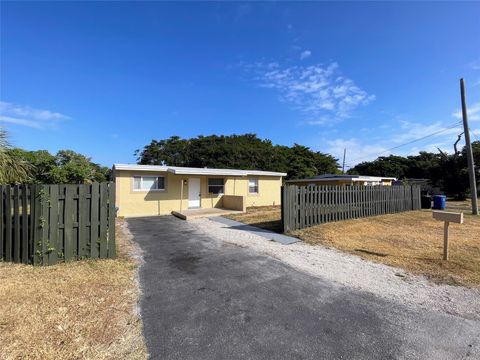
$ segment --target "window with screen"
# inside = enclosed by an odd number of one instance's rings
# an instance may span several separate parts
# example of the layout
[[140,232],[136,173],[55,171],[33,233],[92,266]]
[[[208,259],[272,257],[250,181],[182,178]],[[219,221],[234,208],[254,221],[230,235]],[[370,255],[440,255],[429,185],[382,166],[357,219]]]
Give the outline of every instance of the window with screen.
[[257,194],[259,189],[258,188],[258,179],[254,178],[250,178],[249,181],[249,193],[252,194]]
[[165,177],[161,176],[134,176],[133,180],[133,189],[137,191],[147,191],[156,190],[160,191],[165,190]]
[[222,178],[209,178],[208,181],[208,192],[214,194],[223,194],[224,192],[224,179]]

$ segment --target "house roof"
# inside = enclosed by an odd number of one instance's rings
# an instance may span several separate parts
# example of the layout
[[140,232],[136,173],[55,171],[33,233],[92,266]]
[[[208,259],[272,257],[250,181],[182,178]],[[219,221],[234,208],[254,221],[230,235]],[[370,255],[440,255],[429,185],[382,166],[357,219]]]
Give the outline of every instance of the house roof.
[[317,182],[326,181],[345,180],[354,182],[363,181],[373,181],[392,180],[396,180],[396,178],[392,177],[364,176],[366,175],[345,175],[327,174],[323,174],[325,175],[320,175],[310,178],[305,179],[289,180],[286,182]]
[[117,170],[142,171],[149,171],[168,172],[181,175],[201,175],[234,176],[286,176],[286,173],[266,171],[252,170],[228,169],[201,168],[185,167],[164,166],[160,165],[148,165],[126,164],[114,164],[112,169]]

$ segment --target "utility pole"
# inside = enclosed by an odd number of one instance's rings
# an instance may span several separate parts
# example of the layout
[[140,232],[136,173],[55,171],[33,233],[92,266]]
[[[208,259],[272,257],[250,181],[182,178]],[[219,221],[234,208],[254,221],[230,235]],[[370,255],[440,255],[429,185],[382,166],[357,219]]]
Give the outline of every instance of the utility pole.
[[344,148],[343,160],[342,169],[342,174],[345,174],[345,164],[346,152],[346,148]]
[[465,92],[464,79],[461,77],[460,82],[461,98],[464,132],[466,145],[467,159],[469,174],[470,188],[472,204],[472,215],[478,215],[477,192],[474,166],[474,162],[471,144],[470,138],[470,134],[468,124],[466,101]]

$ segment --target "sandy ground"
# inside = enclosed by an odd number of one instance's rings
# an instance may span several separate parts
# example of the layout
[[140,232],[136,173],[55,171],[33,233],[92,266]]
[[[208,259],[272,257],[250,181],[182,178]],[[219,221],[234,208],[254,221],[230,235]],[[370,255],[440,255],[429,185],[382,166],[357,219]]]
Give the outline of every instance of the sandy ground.
[[294,268],[314,276],[329,280],[339,284],[364,291],[386,299],[397,301],[408,306],[438,311],[471,319],[480,319],[480,289],[472,289],[456,286],[434,284],[422,277],[409,274],[403,270],[368,261],[356,256],[320,246],[313,246],[302,243],[297,243],[290,245],[282,245],[242,230],[228,228],[226,225],[203,218],[191,221],[198,229],[219,240],[242,247],[247,247],[282,261]]
[[49,266],[35,266],[0,262],[0,359],[53,359],[57,360],[70,359],[147,359],[147,353],[138,312],[139,289],[138,284],[138,265],[140,261],[138,245],[134,242],[125,222],[121,219],[117,219],[117,259],[94,259],[75,261]]
[[[133,311],[138,320],[141,320],[141,312],[139,304],[140,298],[143,294],[139,278],[139,274],[140,268],[145,262],[143,256],[144,256],[143,252],[138,244],[134,240],[127,223],[123,218],[121,221],[117,221],[117,229],[121,232],[121,236],[125,239],[121,242],[123,246],[119,251],[124,253],[122,255],[129,257],[136,265],[134,276],[134,282],[137,293],[137,297],[135,302],[133,306]],[[142,336],[142,345],[146,352],[146,349],[144,343],[143,334]],[[149,354],[145,354],[146,358]]]

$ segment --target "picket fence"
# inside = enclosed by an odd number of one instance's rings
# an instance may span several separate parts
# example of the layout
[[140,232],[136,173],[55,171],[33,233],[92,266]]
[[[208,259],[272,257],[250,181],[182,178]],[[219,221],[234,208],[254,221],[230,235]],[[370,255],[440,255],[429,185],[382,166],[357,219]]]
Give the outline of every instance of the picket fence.
[[282,221],[284,231],[296,230],[323,223],[380,215],[420,209],[421,205],[420,186],[319,186],[311,185],[307,186],[285,185],[282,189]]

